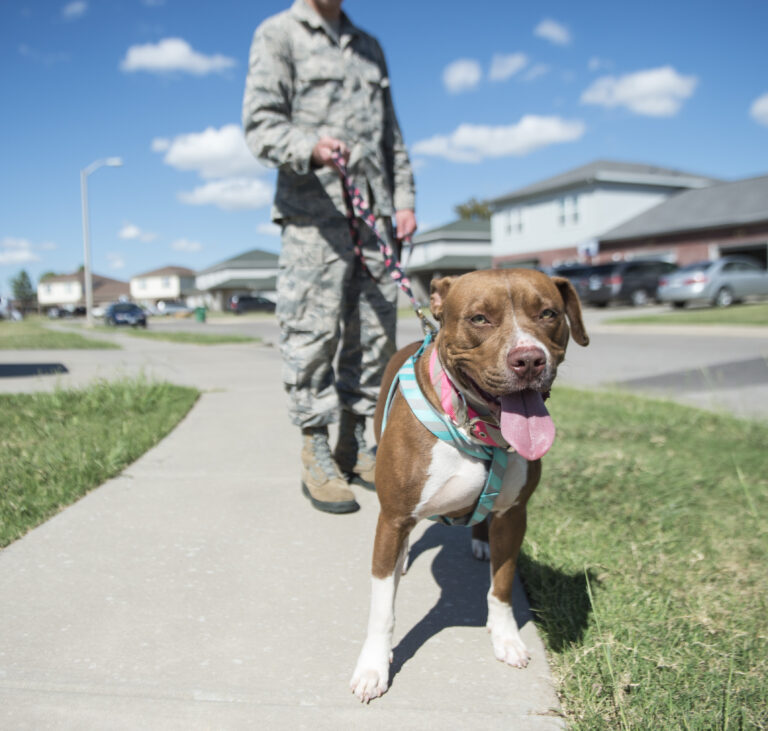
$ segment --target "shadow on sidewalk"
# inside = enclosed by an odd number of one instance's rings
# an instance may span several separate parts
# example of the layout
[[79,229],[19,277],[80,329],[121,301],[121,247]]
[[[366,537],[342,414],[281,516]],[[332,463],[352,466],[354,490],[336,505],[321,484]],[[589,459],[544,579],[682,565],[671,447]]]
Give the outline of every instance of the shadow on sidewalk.
[[68,369],[61,363],[21,363],[17,364],[0,364],[0,378],[9,377],[25,377],[41,375],[52,375],[68,373]]
[[[390,686],[401,669],[429,639],[448,627],[464,626],[484,628],[487,620],[487,594],[490,584],[489,563],[476,560],[470,552],[471,533],[469,529],[460,529],[434,524],[410,547],[408,565],[412,566],[423,552],[439,547],[430,567],[441,592],[439,600],[419,622],[409,630],[393,650],[393,660],[390,671]],[[531,587],[531,599],[539,626],[547,632],[552,649],[558,651],[568,644],[579,643],[587,626],[590,610],[586,579],[583,574],[569,575],[557,569],[539,563],[520,553],[519,566],[526,588]],[[531,610],[515,598],[513,609],[519,629],[534,618]],[[409,585],[407,574],[402,580],[398,592],[419,589]],[[594,586],[597,577],[590,575],[589,580]]]

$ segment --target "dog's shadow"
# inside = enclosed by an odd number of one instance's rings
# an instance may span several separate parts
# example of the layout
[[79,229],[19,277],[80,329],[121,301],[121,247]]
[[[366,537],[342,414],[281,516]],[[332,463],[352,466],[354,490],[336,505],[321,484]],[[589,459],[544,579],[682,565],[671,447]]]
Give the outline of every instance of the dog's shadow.
[[[434,524],[428,528],[420,539],[409,548],[408,565],[412,566],[423,552],[439,547],[430,568],[441,592],[438,601],[420,621],[408,631],[393,650],[393,659],[390,669],[390,686],[401,669],[429,639],[445,628],[459,626],[484,627],[487,619],[487,594],[490,584],[490,571],[488,562],[477,561],[472,555],[470,547],[471,535],[468,529],[449,528],[440,524]],[[549,620],[543,628],[548,632],[552,649],[558,651],[581,640],[588,622],[590,607],[585,576],[581,574],[568,575],[557,569],[540,564],[522,554],[519,561],[524,583],[526,570],[535,581],[544,580],[551,585],[556,585],[568,598],[566,602],[550,606],[537,606],[534,597],[546,598],[532,586],[527,591],[533,605],[533,614],[525,602],[513,602],[513,609],[517,625],[521,628],[541,612]],[[407,574],[401,581],[401,590],[409,591]],[[549,631],[554,621],[559,630],[554,637]]]

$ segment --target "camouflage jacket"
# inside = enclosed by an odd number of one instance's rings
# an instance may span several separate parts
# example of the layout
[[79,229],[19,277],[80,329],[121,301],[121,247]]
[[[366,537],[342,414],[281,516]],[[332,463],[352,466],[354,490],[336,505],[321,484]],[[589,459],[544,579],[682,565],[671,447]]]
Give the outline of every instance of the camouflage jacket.
[[311,152],[322,135],[342,139],[352,151],[348,167],[358,186],[369,194],[371,207],[376,215],[391,216],[395,210],[414,209],[414,186],[412,170],[393,107],[385,58],[377,40],[353,25],[345,14],[341,14],[338,37],[326,22],[302,0],[295,0],[291,8],[264,21],[256,30],[251,48],[243,107],[243,123],[248,146],[263,163],[279,168],[273,211],[273,220],[327,220],[346,213],[339,175],[329,167],[316,168],[311,162]]

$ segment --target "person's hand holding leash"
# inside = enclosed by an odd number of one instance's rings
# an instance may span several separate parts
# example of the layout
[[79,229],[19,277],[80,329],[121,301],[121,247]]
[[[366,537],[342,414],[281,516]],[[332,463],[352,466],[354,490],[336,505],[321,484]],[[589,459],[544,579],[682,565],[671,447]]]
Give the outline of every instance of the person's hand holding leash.
[[313,148],[312,155],[312,162],[319,167],[326,166],[335,166],[332,158],[333,152],[339,152],[342,156],[345,163],[349,161],[350,152],[348,147],[343,141],[330,137],[321,137]]
[[395,216],[396,228],[396,238],[401,241],[410,238],[417,228],[417,224],[414,211],[410,209],[396,210]]

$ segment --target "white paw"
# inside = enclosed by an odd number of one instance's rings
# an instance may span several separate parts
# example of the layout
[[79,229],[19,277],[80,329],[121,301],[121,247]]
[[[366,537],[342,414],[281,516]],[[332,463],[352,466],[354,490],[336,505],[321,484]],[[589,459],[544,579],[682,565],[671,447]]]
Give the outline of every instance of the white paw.
[[511,628],[507,627],[501,631],[489,626],[495,657],[499,660],[511,666],[519,668],[525,668],[529,663],[531,656],[527,648],[521,638],[517,630],[510,631]]
[[514,618],[511,607],[508,603],[499,601],[489,593],[488,602],[489,611],[487,627],[490,632],[495,656],[499,660],[509,665],[520,668],[526,668],[531,658],[530,654],[520,636],[517,624]]
[[351,690],[360,701],[366,703],[384,694],[388,690],[389,668],[392,657],[386,640],[375,638],[367,638],[360,655],[350,683]]
[[472,553],[475,558],[482,561],[490,561],[490,548],[488,542],[473,538],[471,541]]

